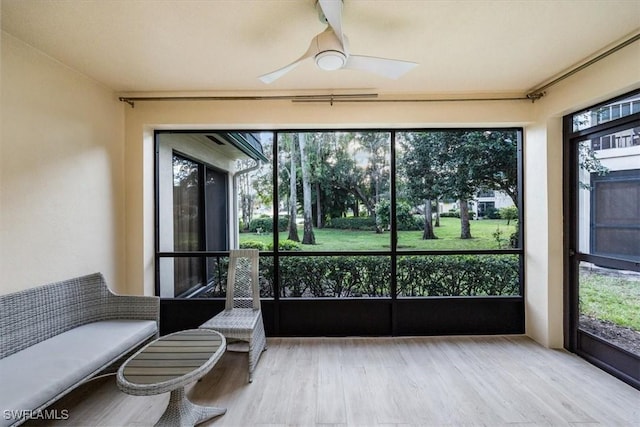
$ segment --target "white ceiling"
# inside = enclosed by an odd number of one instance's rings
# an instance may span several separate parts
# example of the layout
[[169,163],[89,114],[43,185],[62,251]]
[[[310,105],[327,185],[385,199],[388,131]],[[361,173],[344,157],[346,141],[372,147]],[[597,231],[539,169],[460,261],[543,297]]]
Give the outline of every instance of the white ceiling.
[[326,27],[319,20],[312,0],[2,0],[2,30],[118,92],[201,91],[220,93],[295,93],[309,91],[372,91],[391,94],[522,94],[607,46],[640,31],[640,0],[543,1],[425,0],[343,0],[343,27],[350,40],[351,53],[413,61],[421,64],[398,80],[390,80],[360,71],[342,70],[330,72],[318,70],[310,60],[268,86],[256,77],[292,62],[306,51],[312,38]]

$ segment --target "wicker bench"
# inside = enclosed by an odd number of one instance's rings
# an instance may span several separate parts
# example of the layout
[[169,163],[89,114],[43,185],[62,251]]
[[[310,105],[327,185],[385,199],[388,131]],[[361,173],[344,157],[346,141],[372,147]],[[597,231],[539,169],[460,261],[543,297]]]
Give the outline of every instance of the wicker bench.
[[107,287],[101,274],[97,273],[0,296],[0,426],[18,425],[31,417],[36,417],[43,413],[45,408],[84,382],[102,373],[115,372],[125,356],[158,336],[159,310],[159,297],[121,296],[113,294]]

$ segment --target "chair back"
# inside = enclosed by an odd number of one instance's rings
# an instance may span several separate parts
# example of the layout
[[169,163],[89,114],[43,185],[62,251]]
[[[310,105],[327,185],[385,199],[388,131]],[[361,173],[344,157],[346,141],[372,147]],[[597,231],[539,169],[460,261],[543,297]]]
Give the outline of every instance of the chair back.
[[256,249],[239,249],[230,251],[227,282],[225,310],[230,310],[237,308],[252,308],[258,310],[260,309],[260,292],[258,279],[259,271],[259,251]]

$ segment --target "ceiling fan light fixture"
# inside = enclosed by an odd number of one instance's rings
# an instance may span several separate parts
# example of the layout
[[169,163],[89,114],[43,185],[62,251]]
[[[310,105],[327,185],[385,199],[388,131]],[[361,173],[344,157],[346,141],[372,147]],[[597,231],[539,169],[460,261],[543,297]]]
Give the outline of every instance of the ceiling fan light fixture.
[[327,71],[331,71],[343,68],[346,63],[347,59],[346,55],[340,51],[332,50],[328,50],[318,53],[315,57],[315,61],[318,67],[323,70]]

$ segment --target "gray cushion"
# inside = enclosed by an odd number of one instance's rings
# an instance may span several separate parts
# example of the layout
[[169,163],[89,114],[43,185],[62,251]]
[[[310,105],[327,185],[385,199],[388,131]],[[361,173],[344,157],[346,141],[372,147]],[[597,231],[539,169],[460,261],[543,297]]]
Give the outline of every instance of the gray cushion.
[[[0,390],[0,409],[5,410],[28,410],[37,408],[95,371],[104,367],[134,346],[156,333],[157,326],[155,321],[143,320],[106,320],[83,325],[41,342],[0,360],[0,375],[2,386]],[[5,420],[3,415],[0,419],[0,426],[9,425],[16,420]]]

